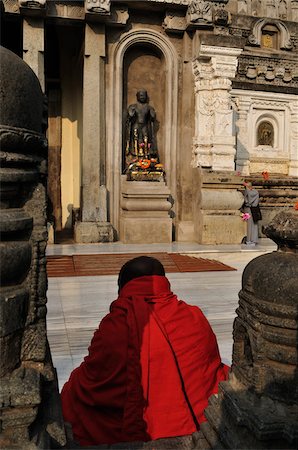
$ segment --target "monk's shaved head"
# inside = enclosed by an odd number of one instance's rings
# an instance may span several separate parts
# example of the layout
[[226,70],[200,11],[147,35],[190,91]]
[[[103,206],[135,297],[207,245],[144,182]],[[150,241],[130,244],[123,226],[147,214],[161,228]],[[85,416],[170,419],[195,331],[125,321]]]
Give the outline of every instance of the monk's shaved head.
[[165,271],[163,266],[160,261],[155,258],[150,257],[146,256],[140,256],[129,261],[124,264],[121,269],[119,275],[118,281],[119,291],[123,288],[123,286],[131,280],[140,277],[145,276],[156,275],[165,276]]

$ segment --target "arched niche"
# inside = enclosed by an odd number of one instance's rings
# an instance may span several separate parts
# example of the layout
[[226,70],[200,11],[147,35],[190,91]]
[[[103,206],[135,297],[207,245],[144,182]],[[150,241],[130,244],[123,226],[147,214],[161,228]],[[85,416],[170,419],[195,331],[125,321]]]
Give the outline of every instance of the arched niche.
[[109,68],[107,73],[109,80],[106,100],[107,110],[106,146],[107,150],[107,187],[110,199],[110,219],[115,229],[119,231],[120,193],[122,166],[123,132],[123,116],[130,99],[125,100],[124,85],[125,64],[127,64],[130,49],[143,48],[149,49],[154,52],[154,56],[159,58],[164,69],[164,93],[161,93],[160,76],[155,81],[154,94],[148,91],[154,107],[153,96],[163,94],[163,118],[158,111],[158,120],[162,123],[158,138],[160,142],[161,151],[166,174],[166,184],[170,189],[172,197],[176,199],[176,167],[177,131],[178,77],[178,56],[167,36],[155,31],[147,29],[140,29],[125,33],[118,41],[111,45],[109,56]]
[[274,128],[272,124],[272,123],[267,120],[264,120],[259,123],[257,130],[257,145],[267,146],[274,147]]
[[[129,47],[125,53],[123,64],[123,127],[125,130],[125,122],[127,107],[136,102],[136,93],[141,89],[145,89],[149,97],[149,104],[156,110],[156,120],[155,127],[157,142],[157,147],[161,162],[164,164],[165,159],[164,144],[164,128],[165,106],[165,82],[166,74],[165,59],[160,49],[155,46],[143,44],[136,44]],[[125,142],[123,142],[122,163],[122,172],[124,168],[125,152]],[[122,136],[126,137],[124,131]]]
[[279,136],[278,129],[278,123],[275,117],[271,115],[267,114],[263,114],[257,119],[255,127],[255,146],[258,147],[258,146],[276,148],[278,145],[278,140]]
[[276,36],[276,48],[284,50],[291,50],[293,47],[290,34],[288,29],[284,23],[280,21],[275,19],[264,18],[256,21],[253,27],[252,32],[248,38],[249,43],[254,46],[261,47],[262,45],[262,30],[266,31],[266,27],[269,32],[271,27],[273,33],[275,28],[279,36]]

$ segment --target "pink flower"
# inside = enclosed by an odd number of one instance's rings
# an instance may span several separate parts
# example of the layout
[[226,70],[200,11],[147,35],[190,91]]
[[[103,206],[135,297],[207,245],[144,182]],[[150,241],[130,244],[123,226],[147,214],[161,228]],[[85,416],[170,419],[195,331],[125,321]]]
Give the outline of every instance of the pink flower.
[[251,215],[248,213],[242,213],[241,217],[243,221],[248,221],[250,219]]

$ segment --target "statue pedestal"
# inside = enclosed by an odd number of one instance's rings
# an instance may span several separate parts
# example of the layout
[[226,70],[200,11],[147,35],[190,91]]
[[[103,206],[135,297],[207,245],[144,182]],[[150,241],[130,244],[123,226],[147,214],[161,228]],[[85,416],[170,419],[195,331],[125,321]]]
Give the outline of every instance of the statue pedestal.
[[172,220],[169,216],[169,212],[171,208],[171,204],[168,200],[170,192],[164,181],[158,182],[150,181],[127,181],[123,174],[121,186],[121,203],[120,226],[120,240],[125,243],[168,243],[172,242]]

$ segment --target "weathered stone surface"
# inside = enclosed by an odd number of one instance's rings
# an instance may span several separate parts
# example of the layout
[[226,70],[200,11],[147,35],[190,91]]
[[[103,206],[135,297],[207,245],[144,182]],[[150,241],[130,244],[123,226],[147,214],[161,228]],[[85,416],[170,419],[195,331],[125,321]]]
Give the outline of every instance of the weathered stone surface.
[[265,233],[278,244],[278,251],[258,257],[250,262],[244,270],[242,282],[242,289],[239,294],[239,305],[234,325],[234,341],[232,371],[228,381],[220,384],[218,396],[211,396],[205,413],[209,423],[202,427],[202,432],[213,448],[218,448],[216,442],[224,448],[273,449],[297,449],[298,435],[298,372],[297,368],[298,360],[297,337],[298,323],[297,309],[298,295],[297,285],[298,273],[298,212],[294,208],[278,215],[265,229]]
[[169,201],[170,191],[164,182],[126,181],[125,174],[122,178],[122,192],[121,205],[120,228],[120,239],[126,243],[168,243],[172,241],[172,220],[170,216],[171,202]]
[[[1,261],[0,318],[0,345],[1,349],[0,378],[1,448],[20,448],[24,449],[47,448],[58,448],[65,444],[61,438],[64,432],[61,410],[50,416],[46,413],[50,391],[58,395],[58,387],[53,382],[55,373],[48,353],[46,334],[46,294],[47,282],[45,268],[45,251],[47,234],[46,225],[46,188],[45,184],[46,166],[46,140],[44,134],[44,99],[38,80],[32,71],[21,59],[6,49],[1,48],[1,70],[0,91],[1,103],[0,126],[1,164],[0,178],[1,210],[0,230],[1,234],[0,253]],[[51,387],[48,393],[46,387],[48,382]],[[51,431],[46,431],[49,424]]]

